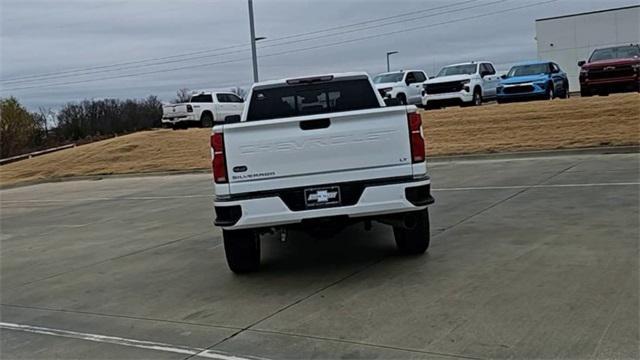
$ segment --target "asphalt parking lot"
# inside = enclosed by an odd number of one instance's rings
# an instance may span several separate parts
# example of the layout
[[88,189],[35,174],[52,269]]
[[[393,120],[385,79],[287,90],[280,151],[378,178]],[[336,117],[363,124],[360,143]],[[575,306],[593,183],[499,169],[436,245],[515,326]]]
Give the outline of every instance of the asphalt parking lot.
[[209,174],[112,179],[45,184],[1,191],[1,358],[229,358],[229,353],[239,357],[286,358],[638,358],[639,264],[639,154],[602,154],[434,163],[430,166],[436,203],[432,208],[432,245],[427,255],[416,257],[397,256],[391,230],[379,224],[370,233],[354,227],[331,239],[316,239],[293,233],[287,244],[273,238],[263,240],[263,266],[260,273],[237,277],[227,269],[219,230],[212,226],[212,188]]

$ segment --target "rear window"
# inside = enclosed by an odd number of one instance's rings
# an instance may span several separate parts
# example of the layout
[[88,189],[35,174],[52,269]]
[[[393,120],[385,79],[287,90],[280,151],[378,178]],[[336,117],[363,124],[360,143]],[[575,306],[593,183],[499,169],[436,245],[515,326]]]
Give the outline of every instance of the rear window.
[[193,103],[209,103],[213,102],[213,99],[211,94],[202,94],[200,95],[196,95],[191,98],[190,102]]
[[253,91],[248,112],[247,121],[251,121],[307,115],[375,108],[381,107],[368,79],[349,80],[335,81],[317,84],[308,84],[284,86],[275,88],[259,89]]

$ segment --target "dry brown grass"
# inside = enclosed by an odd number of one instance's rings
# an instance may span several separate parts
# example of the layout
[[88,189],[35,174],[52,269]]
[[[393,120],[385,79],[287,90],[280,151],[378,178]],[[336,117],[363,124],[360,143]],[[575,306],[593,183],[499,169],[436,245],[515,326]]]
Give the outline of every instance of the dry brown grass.
[[442,110],[424,112],[422,116],[426,134],[428,154],[435,155],[463,154],[485,152],[499,152],[603,146],[634,145],[640,144],[640,93],[611,95],[607,97],[573,98],[566,100],[542,101],[508,104],[492,104],[476,108],[449,108]]
[[[500,105],[488,105],[477,108],[453,108],[424,112],[423,117],[428,155],[460,154],[568,148],[640,144],[640,94],[633,93],[600,97],[534,102]],[[136,173],[168,171],[185,171],[208,168],[210,164],[209,139],[210,129],[191,129],[182,131],[160,130],[142,132],[98,142],[6,165],[0,167],[0,185],[4,186],[17,183],[77,176]]]

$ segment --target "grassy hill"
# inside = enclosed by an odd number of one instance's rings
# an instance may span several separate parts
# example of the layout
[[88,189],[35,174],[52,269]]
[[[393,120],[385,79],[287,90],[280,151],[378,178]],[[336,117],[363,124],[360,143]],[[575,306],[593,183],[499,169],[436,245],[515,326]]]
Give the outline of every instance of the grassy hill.
[[[516,151],[640,144],[640,94],[633,93],[599,97],[507,104],[491,104],[476,108],[455,108],[422,112],[428,155],[443,155]],[[209,129],[191,129],[179,131],[165,130],[146,131],[97,142],[13,163],[0,167],[0,186],[28,182],[77,176],[198,170],[210,168]]]

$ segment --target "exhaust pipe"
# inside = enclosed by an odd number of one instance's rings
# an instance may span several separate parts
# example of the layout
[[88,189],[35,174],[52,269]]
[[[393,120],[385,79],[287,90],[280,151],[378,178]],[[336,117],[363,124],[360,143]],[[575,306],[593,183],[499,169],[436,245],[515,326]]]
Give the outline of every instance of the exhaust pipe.
[[405,229],[411,230],[415,228],[417,224],[416,216],[413,214],[406,214],[402,215],[396,216],[391,216],[383,218],[377,219],[377,221],[387,225],[390,225],[394,227],[399,227]]

